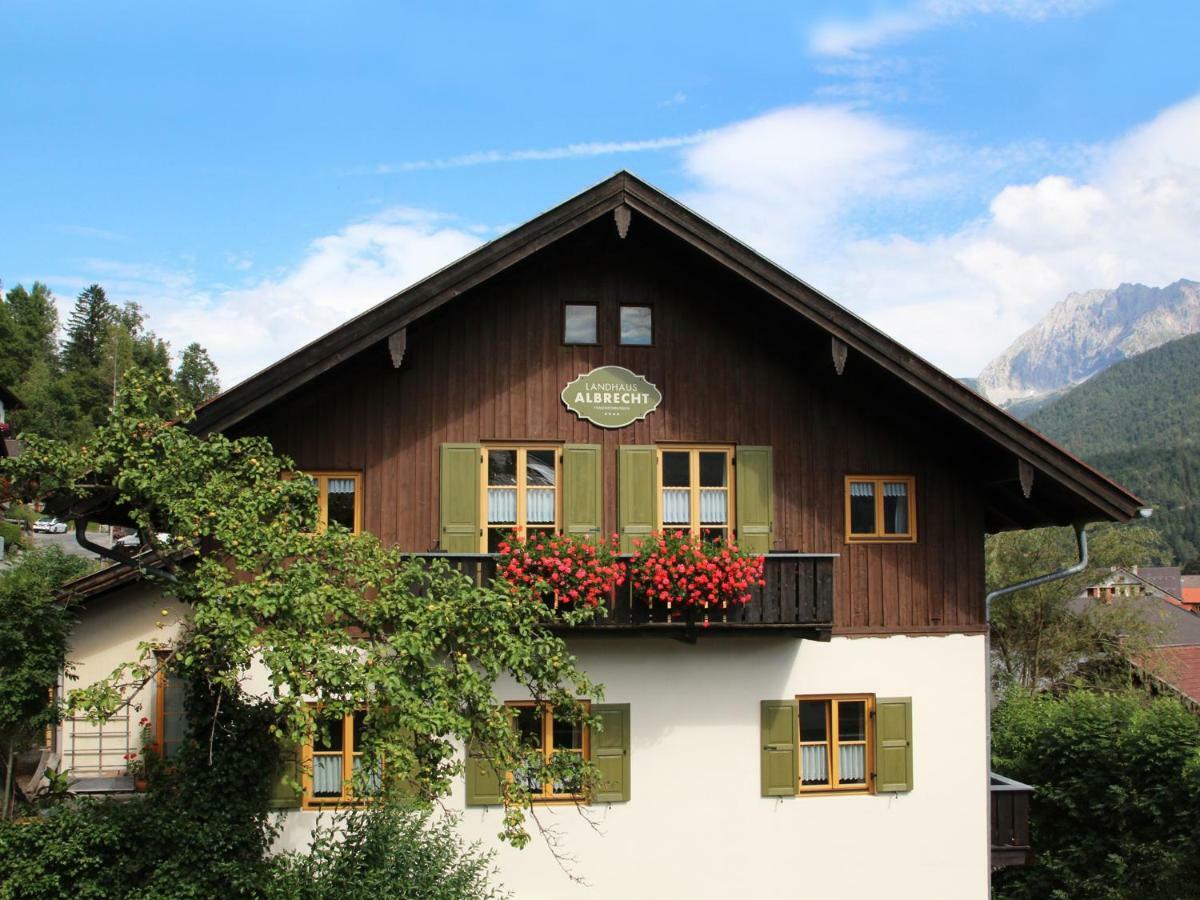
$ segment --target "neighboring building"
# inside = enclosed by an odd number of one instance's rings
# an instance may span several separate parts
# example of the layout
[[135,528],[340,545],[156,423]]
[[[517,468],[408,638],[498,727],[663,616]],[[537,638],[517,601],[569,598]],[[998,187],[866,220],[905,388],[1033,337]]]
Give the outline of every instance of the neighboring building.
[[[204,405],[192,427],[201,432],[264,436],[318,479],[323,514],[415,553],[478,554],[492,549],[501,530],[517,527],[620,534],[624,543],[664,527],[735,536],[742,545],[765,554],[768,585],[742,613],[706,629],[661,620],[637,597],[616,596],[603,627],[576,630],[567,639],[583,670],[605,686],[604,735],[558,735],[545,718],[530,712],[549,741],[578,742],[602,767],[607,781],[593,805],[594,830],[568,804],[541,808],[591,888],[568,881],[539,840],[523,851],[498,848],[502,882],[522,897],[715,897],[778,893],[780,877],[794,879],[797,892],[843,897],[986,898],[989,878],[988,684],[983,539],[985,532],[1132,518],[1142,503],[1135,497],[806,285],[628,173],[619,173],[377,306]],[[84,608],[71,655],[81,682],[107,672],[143,639],[169,642],[185,613],[122,569],[77,582]],[[66,723],[57,740],[69,768],[118,779],[143,714],[155,739],[168,744],[178,727],[169,682],[160,682],[137,715],[89,738],[85,723]],[[467,838],[492,844],[502,825],[496,786],[473,769],[448,799]],[[339,788],[322,756],[307,773],[305,797],[289,798],[283,845],[298,846]],[[617,367],[592,379],[621,387],[564,388],[600,367]],[[519,702],[528,694],[502,679],[497,696]]]
[[1111,599],[1115,597],[1132,597],[1149,596],[1156,597],[1193,612],[1200,612],[1200,576],[1182,575],[1180,567],[1123,567],[1113,566],[1110,574],[1100,582],[1087,588],[1086,596],[1099,599]]

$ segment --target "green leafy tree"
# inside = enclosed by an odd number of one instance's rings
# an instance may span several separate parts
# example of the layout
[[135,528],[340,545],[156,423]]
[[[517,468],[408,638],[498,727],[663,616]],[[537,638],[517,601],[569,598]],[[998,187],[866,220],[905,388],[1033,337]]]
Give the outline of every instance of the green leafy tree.
[[205,349],[199,343],[193,342],[183,351],[174,378],[175,386],[183,403],[191,407],[197,407],[220,392],[217,367]]
[[[999,690],[1015,684],[1028,690],[1056,690],[1072,685],[1112,686],[1129,680],[1128,656],[1145,656],[1160,636],[1132,604],[1119,598],[1106,605],[1083,605],[1076,602],[1083,589],[1109,574],[1112,566],[1154,565],[1170,556],[1160,535],[1143,525],[1101,526],[1089,530],[1091,565],[1081,575],[1004,596],[994,602],[990,616],[994,679]],[[988,591],[1070,565],[1075,560],[1075,542],[1071,529],[1041,529],[989,536],[986,546],[986,568]]]
[[1200,871],[1200,856],[1195,851],[1197,813],[1200,808],[1200,721],[1172,697],[1150,701],[1143,692],[1107,694],[1075,690],[1061,697],[1015,690],[994,710],[992,726],[993,768],[1035,787],[1030,828],[1037,859],[1032,867],[1003,870],[993,877],[994,896],[1006,900],[1183,900],[1195,897]]
[[[22,456],[0,462],[13,491],[53,495],[63,502],[121,506],[148,533],[169,532],[175,544],[164,549],[201,548],[209,551],[172,567],[175,580],[163,589],[192,608],[191,622],[170,660],[184,676],[210,686],[213,696],[239,698],[250,661],[262,664],[276,698],[275,732],[297,744],[313,735],[315,711],[302,698],[320,697],[324,714],[337,717],[365,707],[367,736],[363,773],[386,758],[388,769],[405,777],[386,781],[386,792],[431,799],[445,795],[464,768],[462,746],[471,742],[498,773],[527,764],[532,748],[522,743],[492,685],[505,674],[566,720],[596,725],[578,697],[601,697],[551,625],[590,620],[593,609],[555,611],[537,597],[498,587],[482,587],[443,561],[429,563],[382,544],[370,534],[352,535],[337,525],[318,531],[315,486],[261,438],[199,437],[157,414],[166,405],[186,421],[169,378],[133,370],[126,376],[113,417],[81,447],[31,437]],[[99,717],[112,715],[155,671],[151,646],[103,681],[76,693],[73,703]],[[525,824],[531,801],[522,780],[504,781],[503,837],[519,846],[530,840]],[[576,784],[585,795],[597,778],[593,765],[573,754],[555,754],[544,767],[544,778]]]
[[50,692],[63,668],[72,618],[64,604],[55,597],[55,588],[88,570],[91,564],[83,558],[66,555],[56,547],[43,551],[24,552],[15,564],[0,572],[0,746],[4,755],[4,791],[0,801],[0,818],[8,818],[12,809],[14,760],[43,730],[58,721],[59,707],[50,701]]
[[55,340],[58,327],[57,311],[50,290],[42,282],[34,282],[30,291],[19,284],[8,292],[0,306],[0,384],[16,390],[26,377],[31,367],[42,360],[52,365],[57,362]]
[[54,436],[69,443],[80,443],[92,429],[91,420],[80,407],[78,398],[70,387],[70,382],[54,370],[47,359],[35,359],[17,391],[26,406],[12,415],[13,426],[19,434],[30,433]]

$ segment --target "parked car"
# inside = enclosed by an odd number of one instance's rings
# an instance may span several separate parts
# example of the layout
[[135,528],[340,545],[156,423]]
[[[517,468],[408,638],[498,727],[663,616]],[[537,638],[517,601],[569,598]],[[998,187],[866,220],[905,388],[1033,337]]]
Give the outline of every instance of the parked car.
[[68,524],[53,517],[43,517],[34,523],[32,529],[35,533],[52,533],[63,534],[68,531]]
[[[119,548],[136,550],[143,546],[141,538],[139,533],[135,531],[114,540],[114,546]],[[159,543],[165,545],[170,543],[172,537],[167,533],[156,533],[156,538]]]

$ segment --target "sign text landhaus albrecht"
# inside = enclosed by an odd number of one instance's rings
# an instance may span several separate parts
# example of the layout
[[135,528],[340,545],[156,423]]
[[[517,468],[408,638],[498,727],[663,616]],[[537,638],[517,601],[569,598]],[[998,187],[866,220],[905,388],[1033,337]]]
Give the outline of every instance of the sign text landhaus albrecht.
[[566,385],[561,394],[564,404],[579,417],[605,428],[620,428],[642,419],[657,408],[663,396],[656,386],[644,377],[620,366],[603,366],[581,375]]

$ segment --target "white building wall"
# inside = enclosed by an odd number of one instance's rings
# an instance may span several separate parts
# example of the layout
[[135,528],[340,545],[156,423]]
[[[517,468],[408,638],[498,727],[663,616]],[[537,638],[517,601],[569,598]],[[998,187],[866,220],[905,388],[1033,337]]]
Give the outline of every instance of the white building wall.
[[[631,802],[590,807],[599,829],[594,831],[573,807],[538,807],[539,819],[560,833],[561,850],[575,859],[569,866],[588,886],[575,884],[561,871],[540,836],[522,851],[497,842],[502,810],[465,808],[461,782],[445,805],[462,813],[461,834],[496,848],[501,881],[520,898],[664,898],[808,897],[977,900],[987,897],[989,863],[985,638],[956,634],[938,637],[836,638],[828,643],[780,638],[702,636],[696,645],[645,637],[571,639],[581,668],[605,687],[605,701],[631,703]],[[760,700],[788,698],[799,693],[862,693],[913,698],[914,791],[900,795],[767,798],[760,797]],[[317,813],[289,813],[281,846],[302,846]],[[498,689],[501,699],[520,699],[524,692],[504,683]]]

